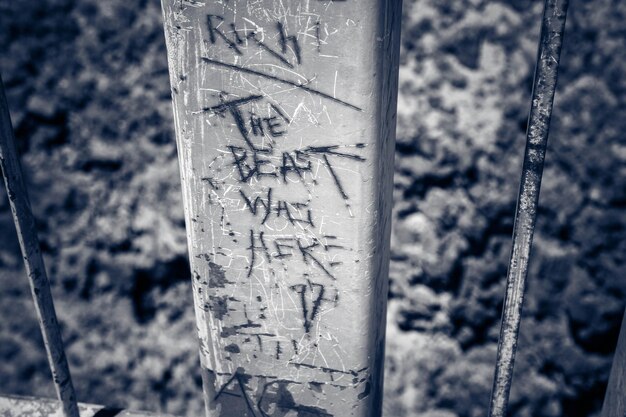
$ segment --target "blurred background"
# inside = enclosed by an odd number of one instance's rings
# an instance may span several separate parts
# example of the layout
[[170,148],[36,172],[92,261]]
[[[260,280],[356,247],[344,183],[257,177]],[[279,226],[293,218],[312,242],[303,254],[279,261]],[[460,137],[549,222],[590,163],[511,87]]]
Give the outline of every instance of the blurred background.
[[[0,70],[6,87],[16,134],[77,392],[80,401],[193,416],[203,415],[193,312],[190,306],[189,272],[160,5],[157,0],[62,0],[20,1],[0,0]],[[492,381],[501,307],[543,1],[404,0],[389,304],[384,417],[476,417],[485,415]],[[517,417],[595,416],[600,409],[626,298],[626,59],[626,2],[571,0],[526,298],[509,415]],[[0,193],[0,393],[54,397],[54,393],[5,192]]]

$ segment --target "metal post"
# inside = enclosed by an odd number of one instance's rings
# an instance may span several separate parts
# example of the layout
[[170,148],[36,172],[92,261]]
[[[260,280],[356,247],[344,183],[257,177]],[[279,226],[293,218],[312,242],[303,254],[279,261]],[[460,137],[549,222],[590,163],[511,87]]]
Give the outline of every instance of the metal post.
[[541,180],[542,176],[554,95],[556,87],[559,62],[568,4],[568,0],[545,0],[537,63],[533,85],[532,100],[527,133],[527,140],[522,171],[513,235],[513,244],[507,277],[507,282],[495,373],[489,412],[489,417],[503,417],[506,411],[511,383],[524,295],[524,290],[536,217]]
[[626,413],[626,311],[625,311],[621,326],[620,332],[614,356],[610,375],[606,390],[602,411],[600,417],[623,417]]
[[74,390],[65,353],[48,280],[39,245],[35,223],[23,178],[14,142],[14,137],[7,100],[5,94],[1,77],[0,80],[0,165],[9,197],[9,201],[29,281],[54,383],[58,398],[62,402],[64,417],[75,417],[79,416]]
[[162,0],[188,238],[207,415],[215,417],[255,417],[294,415],[375,417],[381,414],[385,323],[399,47],[400,0],[220,0],[196,1]]

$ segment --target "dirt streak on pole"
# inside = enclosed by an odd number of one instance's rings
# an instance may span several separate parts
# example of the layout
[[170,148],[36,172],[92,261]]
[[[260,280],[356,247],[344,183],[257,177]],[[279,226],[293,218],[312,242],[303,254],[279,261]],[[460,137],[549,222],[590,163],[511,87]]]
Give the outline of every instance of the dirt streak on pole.
[[196,1],[162,0],[186,223],[207,415],[212,417],[329,416],[378,417],[381,411],[390,226],[401,7],[401,0],[218,0]]
[[506,412],[512,377],[524,296],[525,281],[527,277],[528,266],[537,211],[540,187],[543,170],[553,103],[556,87],[558,70],[568,4],[568,0],[545,0],[537,62],[533,85],[532,99],[527,132],[527,138],[513,233],[513,244],[508,272],[496,366],[490,404],[489,417],[503,417]]
[[63,406],[63,412],[66,417],[78,417],[79,413],[74,390],[65,353],[48,280],[39,245],[34,218],[31,209],[16,149],[8,105],[1,77],[0,79],[0,164],[24,261],[39,322],[44,341],[57,395]]

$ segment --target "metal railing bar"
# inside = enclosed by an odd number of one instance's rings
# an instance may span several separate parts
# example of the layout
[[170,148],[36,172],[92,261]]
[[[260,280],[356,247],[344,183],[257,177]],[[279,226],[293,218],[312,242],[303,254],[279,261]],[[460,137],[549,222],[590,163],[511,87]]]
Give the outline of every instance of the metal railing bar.
[[536,219],[538,201],[556,85],[567,10],[569,0],[546,0],[543,13],[538,55],[533,84],[532,98],[527,133],[527,138],[513,233],[513,242],[509,265],[494,379],[490,402],[489,417],[501,417],[505,415],[509,397],[523,303],[525,283],[527,276],[529,259]]
[[40,249],[35,223],[27,193],[15,145],[15,140],[3,83],[0,76],[0,165],[8,195],[11,209],[25,266],[28,277],[40,327],[42,333],[55,388],[59,399],[63,405],[63,412],[65,417],[80,417],[77,403],[54,306],[49,283]]

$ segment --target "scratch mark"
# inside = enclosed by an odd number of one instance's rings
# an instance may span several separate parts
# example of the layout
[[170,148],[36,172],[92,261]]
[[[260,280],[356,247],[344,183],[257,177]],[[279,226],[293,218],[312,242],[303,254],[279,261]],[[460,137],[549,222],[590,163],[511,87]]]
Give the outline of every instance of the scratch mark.
[[314,94],[350,108],[358,111],[362,111],[362,109],[352,104],[334,97],[330,95],[320,91],[292,81],[287,80],[268,74],[258,71],[236,65],[226,63],[206,57],[201,57],[202,60],[207,63],[228,68],[232,70],[262,77],[281,83],[293,86],[299,88],[312,94]]

